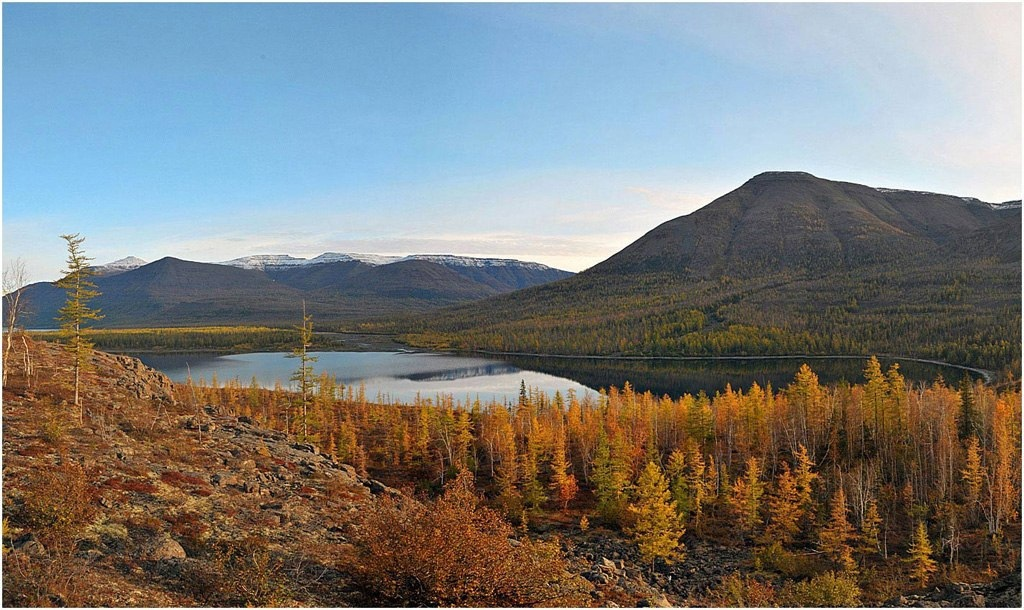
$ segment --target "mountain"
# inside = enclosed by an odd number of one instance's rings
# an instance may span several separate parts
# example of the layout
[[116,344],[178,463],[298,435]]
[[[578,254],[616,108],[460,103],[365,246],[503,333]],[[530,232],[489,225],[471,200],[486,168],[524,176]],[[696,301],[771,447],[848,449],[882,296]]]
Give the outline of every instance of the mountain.
[[[323,265],[335,265],[339,263],[360,263],[365,266],[374,267],[414,261],[426,261],[449,269],[473,282],[484,284],[498,293],[515,290],[568,277],[573,274],[537,263],[511,259],[481,258],[447,255],[432,255],[422,254],[403,256],[388,256],[369,254],[327,252],[311,259],[300,258],[287,255],[255,255],[230,260],[219,264],[250,269],[264,270],[290,285],[298,282],[311,289],[307,278],[314,277],[323,278],[336,288],[340,288],[335,272],[341,270],[342,276],[362,267],[357,266],[322,268]],[[423,266],[406,266],[407,269],[427,269]]]
[[825,180],[800,172],[771,172],[757,175],[741,187],[697,211],[662,224],[597,267],[595,271],[624,273],[669,270],[702,279],[727,274],[738,278],[782,271],[824,273],[898,259],[934,255],[967,233],[1004,225],[1015,214],[1019,219],[1019,206],[985,204],[975,199],[895,189],[877,189],[863,185]]
[[94,266],[93,271],[98,275],[107,275],[132,270],[147,264],[145,260],[134,256],[130,256],[99,266]]
[[894,353],[929,357],[990,368],[1020,365],[1021,217],[1020,201],[991,204],[967,197],[868,186],[822,179],[803,172],[770,172],[759,175],[693,213],[663,223],[612,257],[571,278],[436,312],[430,316],[378,321],[366,329],[399,332],[416,344],[513,352],[603,355],[729,355]]
[[[406,257],[389,263],[373,255],[340,255],[328,253],[311,260],[283,255],[258,255],[218,264],[192,262],[169,257],[147,264],[133,257],[99,267],[94,280],[101,295],[91,304],[101,309],[105,317],[94,325],[98,327],[258,324],[293,324],[304,300],[318,324],[336,323],[377,315],[418,312],[487,297],[571,275],[536,263],[505,261],[499,265],[488,259],[468,259],[456,257]],[[44,328],[56,326],[54,320],[65,299],[64,292],[46,281],[26,287],[25,297],[30,313],[24,318],[27,327]]]

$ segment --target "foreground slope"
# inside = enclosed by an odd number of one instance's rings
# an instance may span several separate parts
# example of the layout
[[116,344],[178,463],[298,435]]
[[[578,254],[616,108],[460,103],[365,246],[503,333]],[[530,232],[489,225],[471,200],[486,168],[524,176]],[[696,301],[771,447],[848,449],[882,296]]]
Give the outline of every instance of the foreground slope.
[[611,355],[726,355],[899,353],[997,369],[1020,365],[1021,203],[990,204],[969,198],[871,187],[821,179],[802,172],[772,172],[758,176],[701,209],[660,225],[611,258],[569,279],[459,307],[432,316],[380,324],[374,328],[400,331],[419,344],[515,352]]
[[[4,606],[209,607],[213,606],[326,607],[364,607],[402,601],[402,597],[384,599],[373,573],[375,559],[364,550],[379,541],[367,532],[377,514],[435,515],[438,510],[357,473],[356,469],[285,433],[259,427],[249,418],[202,400],[208,389],[175,386],[163,375],[128,357],[93,352],[83,386],[84,413],[67,403],[70,357],[56,344],[26,341],[12,351],[3,391],[3,569]],[[540,565],[544,577],[532,582],[508,582],[522,573],[496,570],[482,575],[499,586],[497,596],[466,605],[507,606],[524,590],[555,603],[586,599],[587,582],[567,572],[556,546],[535,546],[528,539],[508,540],[515,530],[506,525],[495,529],[504,535],[491,542],[491,553],[504,553],[523,564]],[[451,546],[443,533],[430,532],[436,549]],[[462,503],[462,515],[479,516],[470,502]],[[271,392],[258,391],[257,402],[266,402]],[[567,586],[582,592],[569,599]],[[469,525],[466,534],[483,535]]]

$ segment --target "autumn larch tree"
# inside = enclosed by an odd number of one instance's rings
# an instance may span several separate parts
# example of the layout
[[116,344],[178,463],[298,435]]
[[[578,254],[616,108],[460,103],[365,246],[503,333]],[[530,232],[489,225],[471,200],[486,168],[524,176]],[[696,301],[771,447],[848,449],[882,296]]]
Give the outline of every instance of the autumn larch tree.
[[760,472],[761,468],[758,458],[751,457],[746,460],[746,472],[744,477],[738,478],[733,486],[731,502],[737,514],[740,526],[745,532],[752,532],[762,522],[759,514],[762,497],[764,493],[764,486],[760,479]]
[[878,510],[877,501],[874,499],[869,500],[865,509],[860,528],[862,546],[861,550],[866,553],[881,553],[880,528],[883,522]]
[[574,475],[568,472],[569,466],[566,455],[565,444],[565,429],[559,422],[555,429],[551,467],[552,476],[550,486],[562,507],[562,511],[566,510],[568,502],[575,498],[578,491],[578,484]]
[[844,571],[852,571],[857,567],[852,555],[853,547],[849,544],[853,536],[853,529],[847,517],[847,503],[845,491],[840,486],[833,497],[829,520],[820,533],[820,545],[823,552]]
[[[61,333],[66,339],[65,349],[73,356],[74,382],[74,404],[81,408],[80,383],[82,371],[88,366],[93,344],[83,334],[86,324],[92,321],[101,319],[100,310],[89,308],[89,302],[100,294],[90,278],[95,275],[89,263],[92,259],[83,253],[81,246],[85,239],[78,234],[66,234],[59,236],[66,241],[68,250],[67,269],[62,271],[63,277],[54,284],[66,291],[66,303],[58,310],[58,317],[61,327]],[[80,412],[80,417],[84,420],[84,409]]]
[[632,524],[627,533],[631,535],[637,543],[642,558],[650,561],[652,565],[657,558],[670,559],[678,557],[681,537],[685,532],[675,502],[671,498],[668,483],[659,467],[653,462],[649,462],[642,472],[636,484],[635,501],[628,506]]
[[923,588],[927,583],[928,577],[937,570],[937,562],[932,558],[933,550],[927,533],[927,529],[923,521],[919,521],[913,537],[912,543],[908,551],[909,555],[906,560],[911,566],[911,575]]
[[799,522],[802,512],[800,505],[800,498],[795,479],[787,463],[781,461],[779,474],[776,479],[775,489],[768,502],[768,521],[765,533],[766,541],[777,541],[785,545],[790,543],[795,535],[799,530]]
[[973,435],[967,438],[965,463],[965,467],[961,472],[964,488],[965,505],[969,520],[976,519],[976,507],[981,497],[985,474],[979,442],[977,437]]
[[303,321],[301,326],[296,328],[300,331],[300,345],[294,349],[289,357],[298,358],[300,365],[292,375],[291,380],[297,383],[299,392],[299,402],[302,431],[302,440],[306,441],[309,437],[308,428],[308,409],[313,397],[314,377],[312,363],[317,362],[317,358],[308,354],[308,348],[312,346],[313,330],[311,315],[307,315],[305,303],[303,300]]
[[794,456],[795,461],[794,472],[796,486],[798,491],[800,508],[809,519],[813,519],[815,510],[813,495],[813,484],[819,475],[812,470],[815,464],[811,459],[805,446],[801,444]]

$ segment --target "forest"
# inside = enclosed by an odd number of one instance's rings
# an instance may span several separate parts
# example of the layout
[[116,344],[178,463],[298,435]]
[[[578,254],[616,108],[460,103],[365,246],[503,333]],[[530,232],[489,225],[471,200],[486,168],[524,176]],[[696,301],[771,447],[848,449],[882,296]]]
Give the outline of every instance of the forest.
[[[276,351],[289,349],[299,340],[299,330],[295,329],[252,326],[227,326],[223,327],[189,327],[122,329],[87,329],[86,334],[97,348],[108,351],[133,353],[150,352],[186,352],[193,351],[234,353],[257,351]],[[32,337],[43,340],[60,341],[63,337],[60,331],[29,331]],[[315,335],[312,340],[315,347],[322,349],[335,346],[334,341],[322,335]]]
[[1020,269],[1009,269],[997,260],[978,259],[949,266],[907,267],[882,264],[819,276],[786,272],[739,278],[693,279],[672,271],[650,271],[627,276],[585,271],[570,279],[424,315],[382,319],[361,323],[359,330],[395,333],[414,346],[436,348],[542,354],[662,356],[783,355],[803,354],[864,356],[881,353],[939,360],[1001,372],[1020,370]]
[[432,496],[463,472],[471,473],[489,505],[515,524],[570,518],[577,528],[602,527],[629,535],[654,570],[685,555],[686,545],[705,540],[749,549],[752,572],[727,577],[713,600],[726,605],[795,603],[797,592],[824,587],[844,592],[841,605],[880,603],[913,587],[941,581],[989,579],[1020,567],[1021,398],[1019,385],[999,388],[965,380],[953,386],[941,379],[912,387],[894,365],[885,371],[874,357],[866,362],[863,383],[823,386],[805,363],[785,388],[758,387],[674,398],[635,392],[628,383],[590,396],[539,393],[524,386],[514,404],[463,403],[444,395],[408,403],[377,404],[367,399],[364,388],[339,386],[331,377],[301,366],[296,375],[310,375],[308,392],[295,393],[233,383],[178,389],[182,400],[204,401],[270,428],[287,431],[388,484]]

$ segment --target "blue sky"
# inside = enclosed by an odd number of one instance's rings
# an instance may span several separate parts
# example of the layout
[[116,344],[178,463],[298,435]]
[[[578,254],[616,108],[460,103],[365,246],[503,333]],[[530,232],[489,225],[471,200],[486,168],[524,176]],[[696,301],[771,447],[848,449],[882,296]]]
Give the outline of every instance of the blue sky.
[[665,220],[690,212],[765,170],[803,170],[831,179],[974,196],[994,202],[1021,197],[1021,19],[1019,5],[391,5],[3,4],[3,257],[24,259],[33,280],[56,279],[65,257],[59,233],[82,232],[87,252],[101,263],[128,255],[218,261],[260,252],[312,256],[322,252],[439,253],[522,258],[576,271],[601,261]]

